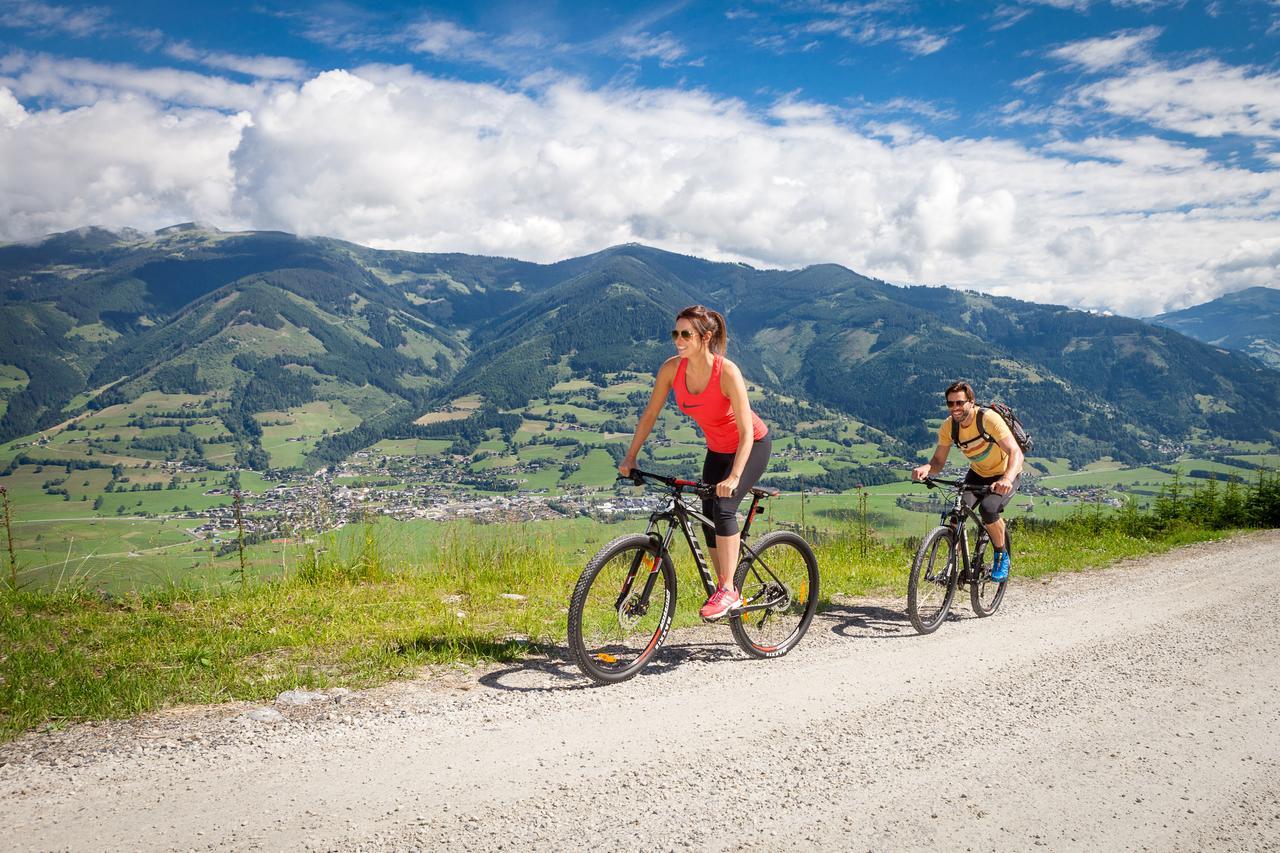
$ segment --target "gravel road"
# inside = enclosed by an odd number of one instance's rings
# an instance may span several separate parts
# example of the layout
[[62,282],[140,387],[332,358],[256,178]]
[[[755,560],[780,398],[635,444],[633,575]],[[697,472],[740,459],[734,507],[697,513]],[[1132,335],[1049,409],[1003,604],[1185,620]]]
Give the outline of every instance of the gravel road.
[[590,689],[559,652],[518,665],[482,670],[444,670],[378,690],[287,696],[270,706],[238,704],[186,709],[29,736],[0,748],[0,850],[280,849],[649,850],[659,849],[1070,850],[1280,850],[1280,619],[1280,530],[1200,545],[1086,574],[1014,582],[998,615],[975,619],[966,605],[931,637],[916,637],[902,613],[903,601],[849,601],[823,612],[794,653],[776,661],[747,660],[720,626],[674,634],[658,664],[624,685]]

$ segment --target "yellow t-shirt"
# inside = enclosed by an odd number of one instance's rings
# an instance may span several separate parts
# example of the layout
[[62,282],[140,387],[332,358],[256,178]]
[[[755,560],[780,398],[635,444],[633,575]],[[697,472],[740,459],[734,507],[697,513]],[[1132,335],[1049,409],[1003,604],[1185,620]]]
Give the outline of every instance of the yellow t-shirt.
[[[997,443],[1012,434],[1000,415],[993,411],[983,410],[983,425],[987,434],[996,442],[987,442],[978,431],[976,410],[972,421],[967,425],[961,425],[959,431],[960,449],[967,459],[974,473],[983,477],[998,477],[1004,474],[1009,457]],[[948,448],[952,445],[951,418],[947,416],[939,427],[938,439],[939,445]]]

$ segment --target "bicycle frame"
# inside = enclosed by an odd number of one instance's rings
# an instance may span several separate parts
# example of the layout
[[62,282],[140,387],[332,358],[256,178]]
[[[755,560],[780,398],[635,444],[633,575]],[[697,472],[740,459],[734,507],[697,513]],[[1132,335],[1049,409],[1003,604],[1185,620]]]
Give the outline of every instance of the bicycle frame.
[[[650,515],[645,533],[654,544],[654,554],[639,600],[646,609],[663,558],[670,553],[670,547],[677,528],[681,531],[694,559],[701,580],[708,596],[715,592],[718,582],[697,539],[694,522],[713,527],[715,523],[701,512],[688,505],[683,498],[683,490],[689,488],[704,496],[714,494],[714,488],[704,483],[665,477],[634,469],[628,480],[641,485],[645,479],[657,481],[670,488],[666,506]],[[741,532],[741,548],[744,556],[748,556],[772,575],[772,571],[762,562],[747,540],[751,525],[759,509],[759,504],[764,495],[753,489],[752,502]],[[629,596],[640,567],[638,557],[636,563],[632,565],[614,607],[621,608]],[[745,604],[733,612],[737,615],[767,609],[771,601],[753,604]],[[665,531],[660,528],[666,522]]]
[[978,528],[978,543],[989,537],[979,515],[970,507],[964,504],[963,496],[966,491],[981,495],[991,492],[989,486],[977,486],[959,481],[942,480],[929,478],[923,481],[929,488],[934,488],[938,485],[952,486],[955,490],[952,509],[942,512],[940,521],[943,525],[951,528],[955,533],[957,541],[957,549],[961,555],[962,565],[958,578],[959,583],[968,582],[970,575],[970,552],[968,540],[968,526],[964,522],[971,518]]

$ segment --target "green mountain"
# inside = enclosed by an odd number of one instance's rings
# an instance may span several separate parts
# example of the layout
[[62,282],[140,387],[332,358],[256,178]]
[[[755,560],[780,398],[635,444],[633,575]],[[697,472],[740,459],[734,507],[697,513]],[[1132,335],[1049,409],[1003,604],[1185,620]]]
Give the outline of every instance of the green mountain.
[[[730,351],[750,379],[793,398],[821,403],[920,448],[931,443],[943,387],[955,378],[969,378],[983,395],[1014,404],[1037,438],[1038,452],[1084,462],[1106,455],[1133,462],[1157,457],[1164,445],[1196,434],[1273,442],[1279,435],[1269,415],[1280,405],[1280,375],[1244,357],[1147,323],[944,288],[896,287],[830,264],[789,271],[710,262],[632,244],[546,266],[500,258],[374,250],[345,242],[270,232],[226,233],[189,224],[149,234],[82,229],[31,244],[0,246],[0,403],[0,440],[14,439],[58,423],[87,406],[100,408],[156,391],[185,394],[223,420],[241,465],[264,467],[259,414],[324,400],[346,408],[360,425],[325,437],[310,456],[313,464],[342,456],[383,437],[455,435],[470,440],[487,428],[511,429],[500,412],[520,407],[564,378],[634,371],[650,374],[671,351],[667,335],[676,310],[697,301],[722,309],[730,319]],[[489,404],[465,422],[413,424],[419,415],[470,394]]]
[[1246,353],[1271,368],[1280,369],[1280,289],[1269,287],[1252,287],[1185,309],[1149,318],[1149,322],[1170,328],[1209,344]]

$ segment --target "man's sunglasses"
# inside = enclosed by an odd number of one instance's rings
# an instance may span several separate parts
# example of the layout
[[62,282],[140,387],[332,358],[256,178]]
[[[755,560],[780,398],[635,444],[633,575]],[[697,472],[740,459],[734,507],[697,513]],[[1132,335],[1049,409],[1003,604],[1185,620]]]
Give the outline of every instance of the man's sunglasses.
[[671,336],[672,340],[689,340],[695,337],[695,332],[686,329],[682,330],[673,329],[671,332]]
[[947,408],[952,408],[963,407],[969,400],[960,400],[956,401],[950,400],[946,400],[945,403]]

